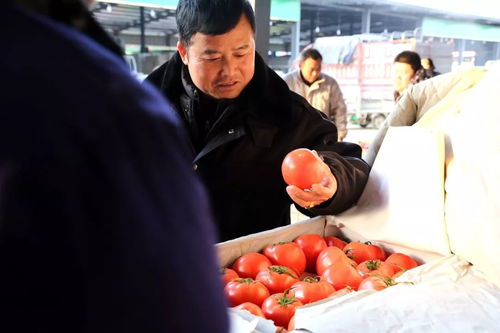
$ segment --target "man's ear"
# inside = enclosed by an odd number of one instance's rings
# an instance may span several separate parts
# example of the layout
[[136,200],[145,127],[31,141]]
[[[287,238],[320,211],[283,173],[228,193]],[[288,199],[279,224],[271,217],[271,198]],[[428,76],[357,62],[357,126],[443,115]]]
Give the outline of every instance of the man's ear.
[[177,49],[182,60],[185,65],[188,65],[187,49],[178,41],[177,44]]

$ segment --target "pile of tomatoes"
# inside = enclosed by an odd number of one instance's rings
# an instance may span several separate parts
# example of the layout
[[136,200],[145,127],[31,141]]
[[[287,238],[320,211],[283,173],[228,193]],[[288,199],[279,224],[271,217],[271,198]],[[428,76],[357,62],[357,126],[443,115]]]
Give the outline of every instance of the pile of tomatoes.
[[290,330],[294,328],[294,315],[297,307],[335,295],[366,289],[381,290],[395,284],[393,279],[409,269],[416,267],[417,263],[410,257],[401,253],[394,253],[388,256],[382,247],[370,243],[348,242],[332,236],[325,237],[315,234],[305,234],[290,242],[283,242],[267,246],[261,253],[247,253],[238,258],[231,266],[220,270],[225,287],[224,291],[230,306],[246,310],[254,314],[274,321],[275,325]]

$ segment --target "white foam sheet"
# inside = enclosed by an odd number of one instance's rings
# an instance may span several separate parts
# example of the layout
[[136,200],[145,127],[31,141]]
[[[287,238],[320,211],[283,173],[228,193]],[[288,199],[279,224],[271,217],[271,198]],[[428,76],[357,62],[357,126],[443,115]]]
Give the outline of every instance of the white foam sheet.
[[500,289],[486,279],[482,273],[456,255],[451,255],[418,267],[407,272],[398,279],[399,284],[378,292],[368,291],[356,292],[308,307],[299,308],[296,313],[295,320],[297,330],[302,327],[311,332],[424,332],[500,332]]
[[342,224],[359,233],[359,237],[379,243],[383,242],[436,253],[445,255],[450,254],[450,249],[444,219],[444,136],[439,132],[427,128],[405,127],[392,127],[388,131],[372,169],[368,182],[363,193],[356,206],[344,213],[336,216],[337,223]]

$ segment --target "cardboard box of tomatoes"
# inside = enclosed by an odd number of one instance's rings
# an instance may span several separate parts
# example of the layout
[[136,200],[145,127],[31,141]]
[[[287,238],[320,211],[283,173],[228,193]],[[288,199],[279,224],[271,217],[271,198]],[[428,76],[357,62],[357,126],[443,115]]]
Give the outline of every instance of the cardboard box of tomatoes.
[[[282,242],[290,242],[305,234],[313,234],[338,237],[348,241],[369,242],[382,248],[387,256],[393,253],[403,253],[415,260],[420,266],[408,270],[397,277],[390,287],[379,291],[368,288],[364,290],[342,290],[324,299],[296,307],[293,318],[295,330],[309,332],[351,332],[360,331],[387,332],[464,332],[472,331],[495,332],[500,326],[500,281],[495,279],[496,267],[486,271],[481,268],[489,263],[493,265],[486,256],[478,267],[468,259],[468,253],[457,253],[453,247],[454,239],[446,218],[448,213],[445,170],[446,160],[445,138],[442,132],[423,127],[390,128],[371,173],[369,181],[357,205],[341,215],[319,217],[283,227],[217,244],[221,266],[231,268],[242,255],[255,252],[263,254],[268,246]],[[245,311],[231,308],[229,312],[232,323],[232,332],[277,332],[276,320],[268,320]],[[280,305],[273,304],[274,308],[265,311],[278,311]],[[414,149],[401,149],[401,142],[406,142],[405,146]],[[473,228],[467,230],[473,238]]]

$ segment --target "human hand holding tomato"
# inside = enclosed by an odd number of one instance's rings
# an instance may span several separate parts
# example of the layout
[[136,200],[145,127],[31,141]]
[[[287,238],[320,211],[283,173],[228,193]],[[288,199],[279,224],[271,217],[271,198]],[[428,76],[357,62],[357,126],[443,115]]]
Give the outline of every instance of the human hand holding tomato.
[[309,209],[321,204],[333,197],[337,190],[337,180],[326,163],[318,156],[317,152],[304,148],[299,148],[286,155],[282,165],[282,172],[284,180],[289,185],[286,189],[289,196],[300,206]]

